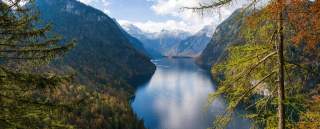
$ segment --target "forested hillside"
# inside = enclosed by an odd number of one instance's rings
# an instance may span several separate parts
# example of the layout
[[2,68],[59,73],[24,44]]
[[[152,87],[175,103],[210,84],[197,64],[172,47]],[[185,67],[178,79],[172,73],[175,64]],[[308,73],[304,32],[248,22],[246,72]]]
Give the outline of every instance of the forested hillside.
[[51,23],[53,26],[53,31],[62,35],[67,39],[77,39],[77,46],[69,52],[58,65],[65,65],[70,66],[77,73],[79,82],[89,85],[105,84],[115,80],[122,81],[127,81],[132,79],[149,77],[155,70],[155,66],[150,62],[150,58],[134,47],[132,41],[122,30],[115,21],[102,12],[98,10],[83,4],[75,0],[39,0],[35,2],[41,13],[41,19],[46,23]]
[[217,62],[226,55],[226,50],[229,45],[234,44],[240,43],[242,39],[241,37],[240,30],[242,24],[243,26],[243,21],[246,14],[246,13],[242,12],[242,9],[238,9],[229,17],[218,26],[215,31],[209,43],[198,58],[197,59],[197,63],[202,66],[206,68],[210,68],[213,64]]
[[[218,82],[218,90],[210,96],[213,101],[221,95],[227,99],[227,104],[226,113],[220,116],[215,120],[214,127],[221,128],[225,128],[230,121],[235,111],[239,108],[246,110],[243,117],[253,121],[253,127],[258,128],[276,128],[280,129],[289,128],[307,128],[314,129],[319,128],[319,110],[314,108],[319,106],[319,85],[320,81],[319,76],[319,50],[320,46],[319,37],[319,18],[320,14],[319,1],[295,1],[291,3],[283,4],[281,0],[271,2],[260,9],[257,9],[253,6],[249,6],[244,10],[238,10],[234,14],[218,27],[211,42],[198,60],[200,64],[211,68],[214,79]],[[244,14],[240,19],[235,16]],[[302,17],[306,21],[301,21]],[[212,8],[217,7],[214,4]],[[245,13],[249,11],[252,13]]]
[[[0,0],[0,129],[165,129],[261,129],[319,129],[320,125],[320,0],[300,0],[240,1],[241,9],[236,0],[209,0],[204,2],[197,0],[132,0],[128,1],[116,0]],[[213,32],[212,22],[219,22],[211,13],[216,14],[229,15]],[[203,27],[197,34],[190,34]],[[171,58],[173,57],[197,57],[195,58]],[[228,11],[234,11],[231,16]]]
[[101,12],[90,7],[84,5],[74,0],[39,0],[35,3],[28,0],[26,4],[20,3],[23,1],[10,1],[6,2],[0,1],[0,43],[1,41],[0,72],[1,76],[0,83],[0,99],[1,103],[0,120],[0,128],[6,129],[17,128],[59,128],[66,129],[68,128],[87,129],[97,128],[102,129],[144,129],[143,121],[138,119],[131,109],[129,103],[129,98],[132,96],[133,86],[128,84],[132,78],[151,75],[155,69],[149,58],[134,48],[127,38],[110,18]]

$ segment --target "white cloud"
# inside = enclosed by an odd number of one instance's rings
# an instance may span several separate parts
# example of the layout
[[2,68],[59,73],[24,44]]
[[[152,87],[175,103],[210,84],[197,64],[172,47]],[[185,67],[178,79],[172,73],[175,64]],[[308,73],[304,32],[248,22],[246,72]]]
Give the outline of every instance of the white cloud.
[[177,30],[188,31],[189,33],[190,29],[190,25],[183,21],[168,20],[164,22],[156,22],[152,21],[142,22],[135,22],[124,20],[118,20],[118,22],[122,25],[128,24],[132,24],[138,27],[143,31],[151,33],[158,32],[159,32],[164,29],[166,30],[173,31]]
[[[217,0],[156,0],[155,4],[151,7],[157,14],[163,15],[167,15],[176,16],[184,18],[189,19],[194,16],[200,16],[203,15],[199,13],[195,13],[193,10],[187,9],[182,9],[185,7],[196,7],[200,5],[200,4],[203,5],[209,4]],[[204,16],[213,16],[218,15],[219,12],[221,12],[221,15],[231,15],[229,14],[238,8],[239,8],[243,6],[247,3],[248,3],[248,0],[233,0],[233,2],[227,5],[216,9],[208,10],[207,11],[203,13]]]
[[[184,9],[184,7],[195,7],[201,4],[208,4],[213,1],[211,0],[154,0],[154,4],[151,8],[157,15],[172,16],[179,18],[182,21],[175,21],[169,20],[169,21],[154,23],[156,22],[145,22],[145,25],[140,25],[134,24],[138,26],[138,27],[142,26],[142,27],[150,25],[151,23],[158,28],[160,27],[158,26],[165,27],[170,29],[172,28],[176,28],[189,31],[189,32],[194,33],[201,29],[203,27],[207,25],[211,25],[216,26],[222,22],[225,19],[234,11],[238,8],[242,7],[246,2],[246,0],[243,0],[235,1],[229,5],[215,9],[211,10],[207,10],[202,13],[198,12],[196,12],[193,10],[188,9]],[[154,25],[154,24],[158,24],[159,25]]]
[[[222,7],[218,9],[206,11],[203,13],[195,12],[189,9],[183,9],[183,7],[193,7],[197,6],[201,3],[202,4],[207,4],[215,0],[145,0],[154,4],[150,8],[154,11],[155,15],[153,16],[157,17],[157,15],[168,16],[175,17],[175,19],[158,22],[154,21],[137,22],[131,21],[127,21],[119,19],[120,24],[130,22],[144,31],[149,32],[159,32],[164,29],[169,30],[182,30],[194,33],[198,31],[207,25],[211,25],[215,27],[221,23],[225,19],[235,10],[243,6],[248,0],[236,0],[228,6]],[[105,12],[105,13],[110,14],[110,12],[108,9],[110,6],[110,0],[78,0],[88,5],[90,5]]]
[[78,0],[81,2],[96,8],[102,11],[107,14],[110,14],[111,13],[108,9],[110,5],[110,2],[107,0]]

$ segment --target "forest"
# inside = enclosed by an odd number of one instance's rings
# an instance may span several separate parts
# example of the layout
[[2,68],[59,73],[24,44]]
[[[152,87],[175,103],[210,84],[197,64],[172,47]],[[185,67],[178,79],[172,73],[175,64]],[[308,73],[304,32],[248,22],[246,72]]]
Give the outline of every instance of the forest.
[[[74,0],[0,0],[0,129],[146,129],[145,117],[141,117],[132,105],[142,82],[149,81],[154,78],[160,65],[154,62],[154,56],[171,59],[171,56],[163,55],[149,44],[150,50],[144,50],[144,41],[158,43],[157,39],[144,39],[132,36],[115,20],[98,10]],[[208,100],[209,105],[223,98],[226,105],[223,111],[212,120],[209,128],[216,129],[229,129],[234,116],[239,116],[243,119],[250,121],[250,128],[257,129],[320,129],[320,0],[281,0],[259,1],[253,0],[247,5],[235,11],[231,16],[218,26],[211,40],[201,38],[206,34],[192,36],[191,41],[181,40],[183,44],[174,45],[166,51],[175,52],[175,47],[180,46],[190,49],[187,43],[198,42],[198,46],[205,50],[197,56],[191,54],[201,52],[194,50],[186,50],[198,65],[209,71],[216,85],[216,90],[208,95]],[[210,0],[190,7],[183,7],[182,10],[191,10],[195,13],[207,13],[236,2],[235,0],[222,0],[214,1]],[[181,78],[186,81],[193,78]],[[199,45],[205,41],[209,43]],[[152,105],[141,105],[147,107]],[[142,97],[151,97],[146,95]]]
[[[102,89],[98,90],[80,84],[76,79],[76,75],[64,72],[58,68],[59,63],[54,63],[76,46],[77,40],[64,41],[62,36],[56,34],[51,31],[52,26],[49,24],[43,24],[39,18],[40,12],[36,9],[34,1],[29,1],[28,5],[21,5],[22,1],[18,0],[7,3],[1,1],[0,9],[1,19],[0,17],[1,35],[1,89],[0,93],[1,99],[0,128],[9,129],[24,128],[32,129],[41,128],[57,129],[72,128],[108,128],[121,129],[125,128],[130,129],[139,128],[143,128],[143,122],[136,117],[129,106],[130,88],[125,91],[120,90],[117,86],[122,82],[114,80],[115,83],[109,85]],[[124,87],[128,84],[121,84]]]
[[[249,4],[248,9],[243,9],[241,13],[236,17],[243,21],[240,29],[237,35],[241,39],[226,48],[226,56],[218,61],[212,68],[212,74],[218,78],[218,91],[209,95],[212,100],[221,95],[227,98],[228,104],[225,114],[221,115],[216,121],[217,128],[223,128],[229,121],[237,107],[245,108],[247,112],[243,116],[254,121],[254,128],[276,128],[280,129],[289,128],[310,128],[314,129],[319,128],[319,62],[319,24],[320,17],[319,12],[319,1],[305,1],[301,0],[287,1],[278,0],[272,1],[264,7],[257,9]],[[213,8],[225,5],[232,1],[223,1],[208,6],[204,6],[193,9],[200,10],[208,8]],[[252,5],[258,4],[253,1]]]

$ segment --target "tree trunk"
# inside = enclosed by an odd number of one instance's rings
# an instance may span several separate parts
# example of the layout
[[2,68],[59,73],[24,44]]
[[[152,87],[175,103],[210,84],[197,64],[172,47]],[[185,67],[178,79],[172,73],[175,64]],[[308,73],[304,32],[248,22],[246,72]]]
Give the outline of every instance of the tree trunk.
[[278,0],[278,4],[280,5],[279,18],[279,27],[279,42],[278,46],[279,64],[279,79],[278,96],[278,100],[279,98],[278,105],[278,129],[285,129],[285,109],[284,102],[285,98],[284,83],[284,53],[284,42],[283,23],[283,0]]

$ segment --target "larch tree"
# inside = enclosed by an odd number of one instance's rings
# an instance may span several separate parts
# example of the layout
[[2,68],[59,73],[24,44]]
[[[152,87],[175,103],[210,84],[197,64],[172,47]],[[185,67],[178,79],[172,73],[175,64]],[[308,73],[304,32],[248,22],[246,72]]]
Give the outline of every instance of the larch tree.
[[61,38],[49,32],[51,27],[48,25],[41,25],[39,21],[39,12],[35,9],[34,0],[0,0],[0,128],[69,128],[69,126],[64,125],[63,120],[53,117],[59,113],[55,110],[61,107],[56,104],[49,101],[47,97],[34,95],[37,94],[45,94],[49,92],[51,88],[57,86],[60,81],[66,78],[53,75],[44,75],[35,73],[31,71],[35,66],[42,64],[46,64],[57,57],[62,55],[74,46],[74,42],[73,41],[66,43],[61,42]]
[[[243,8],[244,14],[249,12],[250,16],[246,16],[246,24],[242,29],[242,34],[245,39],[243,44],[232,46],[228,49],[228,58],[219,65],[213,67],[213,73],[223,72],[223,76],[218,86],[218,90],[209,97],[213,100],[218,96],[224,95],[227,98],[228,106],[225,113],[216,119],[215,124],[215,128],[224,128],[232,118],[234,111],[240,105],[249,105],[246,108],[248,112],[246,117],[255,121],[254,123],[259,127],[284,129],[285,128],[293,128],[299,119],[299,115],[308,107],[304,106],[306,97],[304,93],[304,88],[308,75],[319,76],[314,70],[299,64],[306,63],[304,54],[311,51],[316,52],[319,44],[320,33],[319,28],[320,21],[319,1],[297,0],[272,0],[256,10],[256,6],[260,1],[253,0],[249,5]],[[234,2],[233,0],[219,0],[200,4],[200,6],[188,8],[197,11],[201,11],[220,8]],[[298,56],[302,60],[297,60],[297,53],[302,54]],[[309,62],[308,66],[315,65]]]

